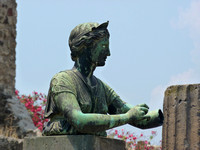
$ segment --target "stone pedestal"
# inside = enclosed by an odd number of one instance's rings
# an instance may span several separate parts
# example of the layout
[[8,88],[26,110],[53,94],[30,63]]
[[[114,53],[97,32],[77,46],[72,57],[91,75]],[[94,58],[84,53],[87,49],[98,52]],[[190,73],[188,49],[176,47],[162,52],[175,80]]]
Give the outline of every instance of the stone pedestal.
[[162,136],[162,144],[163,150],[199,150],[200,148],[200,84],[194,84],[192,85],[182,85],[172,86],[168,88],[165,92],[164,105],[163,109],[164,113],[164,120]]
[[90,135],[64,135],[62,136],[47,136],[39,137],[25,138],[24,141],[23,146],[23,150],[125,150],[125,142],[121,140],[112,139],[106,138]]

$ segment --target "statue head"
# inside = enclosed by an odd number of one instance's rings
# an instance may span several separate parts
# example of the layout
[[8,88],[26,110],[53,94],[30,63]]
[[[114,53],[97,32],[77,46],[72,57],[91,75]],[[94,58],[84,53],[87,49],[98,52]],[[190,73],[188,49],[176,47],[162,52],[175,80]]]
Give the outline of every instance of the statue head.
[[[105,23],[99,25],[98,23],[84,23],[77,26],[72,30],[69,39],[69,45],[71,52],[71,57],[73,61],[75,61],[82,55],[84,51],[87,51],[93,49],[97,49],[97,52],[99,47],[98,43],[108,43],[109,37],[110,36],[108,31],[107,28],[109,22],[105,22]],[[106,48],[110,49],[108,47],[108,46]],[[93,58],[95,59],[95,55]],[[101,46],[103,47],[105,45]],[[106,54],[109,55],[111,54]],[[101,64],[100,65],[101,67]]]

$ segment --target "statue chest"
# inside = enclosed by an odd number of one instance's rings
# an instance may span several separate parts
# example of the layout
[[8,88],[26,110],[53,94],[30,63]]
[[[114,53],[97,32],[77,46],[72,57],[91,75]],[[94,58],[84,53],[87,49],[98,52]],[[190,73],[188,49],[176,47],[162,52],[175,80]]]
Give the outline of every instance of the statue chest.
[[80,87],[79,91],[77,91],[77,99],[81,109],[83,113],[94,113],[107,114],[108,110],[107,99],[105,89],[100,85],[95,86],[97,87],[90,87],[82,85],[85,87]]

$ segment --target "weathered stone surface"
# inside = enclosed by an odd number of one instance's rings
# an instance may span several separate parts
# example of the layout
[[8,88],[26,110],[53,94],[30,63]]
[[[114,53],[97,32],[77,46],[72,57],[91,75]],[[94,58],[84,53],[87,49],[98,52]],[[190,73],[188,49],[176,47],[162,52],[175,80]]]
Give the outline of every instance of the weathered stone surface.
[[48,136],[40,137],[26,138],[24,139],[23,150],[125,150],[125,142],[121,140],[112,139],[100,137],[92,135],[66,135],[62,136]]
[[199,150],[200,148],[200,84],[195,84],[191,85],[182,85],[172,86],[168,88],[165,92],[164,105],[163,109],[164,113],[164,118],[165,118],[163,126],[162,141],[162,146],[164,150],[185,150],[183,149],[190,150]]
[[33,131],[36,129],[28,112],[23,104],[21,104],[19,100],[12,95],[14,95],[15,85],[15,54],[16,40],[15,42],[16,34],[16,22],[17,16],[16,7],[17,5],[15,0],[0,0],[0,113],[0,134],[7,136],[19,138],[23,138],[24,136],[37,134]]
[[29,114],[25,107],[18,99],[14,97],[15,85],[15,71],[16,67],[15,62],[16,32],[17,13],[16,12],[16,0],[0,0],[0,113],[0,150],[21,150],[23,141],[22,139],[26,136],[38,136],[42,133],[35,127]]
[[5,137],[1,135],[0,136],[0,150],[22,150],[23,148],[23,141],[22,139],[18,139],[9,137]]
[[26,136],[34,136],[38,135],[39,131],[37,131],[30,116],[30,115],[27,110],[24,106],[17,98],[7,95],[5,95],[0,89],[0,130],[0,134],[4,135],[5,136],[19,138],[23,138]]
[[16,69],[15,60],[15,55],[16,39],[15,41],[16,35],[16,21],[17,23],[16,1],[14,0],[0,0],[0,88],[2,88],[4,93],[10,94],[12,95],[14,94],[15,86],[15,73],[16,75],[15,67]]

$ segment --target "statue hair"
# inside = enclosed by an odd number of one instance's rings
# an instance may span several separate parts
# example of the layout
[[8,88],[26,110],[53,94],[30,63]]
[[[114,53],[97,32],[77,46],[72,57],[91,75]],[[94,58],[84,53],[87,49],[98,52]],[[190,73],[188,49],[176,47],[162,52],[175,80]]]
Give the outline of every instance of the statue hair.
[[73,61],[77,61],[75,60],[81,55],[83,51],[89,48],[94,45],[95,41],[96,41],[101,38],[106,37],[110,38],[108,37],[110,36],[108,31],[107,28],[109,22],[106,22],[100,25],[97,23],[87,23],[81,24],[75,27],[71,32],[69,39],[69,45],[71,52],[71,57]]

